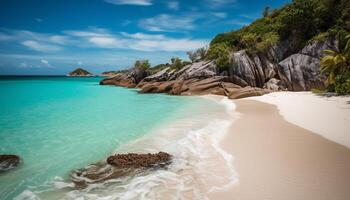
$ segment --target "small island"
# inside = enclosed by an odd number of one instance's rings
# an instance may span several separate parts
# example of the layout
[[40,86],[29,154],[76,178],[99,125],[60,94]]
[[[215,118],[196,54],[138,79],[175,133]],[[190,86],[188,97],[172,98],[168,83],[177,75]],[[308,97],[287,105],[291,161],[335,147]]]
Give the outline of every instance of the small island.
[[81,68],[78,68],[68,74],[68,76],[75,77],[89,77],[94,76],[93,74]]

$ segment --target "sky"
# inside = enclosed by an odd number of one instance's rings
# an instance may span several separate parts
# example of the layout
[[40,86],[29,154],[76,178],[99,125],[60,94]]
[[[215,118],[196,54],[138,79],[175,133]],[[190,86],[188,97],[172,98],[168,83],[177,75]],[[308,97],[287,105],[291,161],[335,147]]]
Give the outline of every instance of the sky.
[[279,8],[291,0],[0,0],[0,75],[64,75],[78,67],[82,67],[95,74],[105,71],[130,68],[137,59],[148,59],[153,66],[162,63],[166,63],[173,57],[187,58],[186,52],[208,45],[215,36],[220,33],[238,29],[261,17],[264,7]]

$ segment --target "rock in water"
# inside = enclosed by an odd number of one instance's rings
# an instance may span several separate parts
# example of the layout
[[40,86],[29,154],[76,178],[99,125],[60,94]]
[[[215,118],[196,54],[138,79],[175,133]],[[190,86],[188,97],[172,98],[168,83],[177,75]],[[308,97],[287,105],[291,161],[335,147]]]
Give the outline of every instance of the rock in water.
[[15,155],[0,155],[0,173],[2,173],[12,169],[16,167],[20,164],[21,160],[19,156]]
[[133,153],[125,154],[118,154],[107,158],[107,163],[118,168],[124,169],[125,168],[146,168],[158,166],[163,166],[169,164],[171,156],[168,153],[160,152],[156,154],[149,154],[151,153],[145,154],[137,154]]
[[72,181],[74,182],[76,187],[81,188],[85,188],[89,184],[97,183],[102,182],[106,180],[113,179],[125,176],[131,176],[139,172],[149,169],[155,169],[167,166],[171,163],[171,154],[160,152],[155,154],[137,154],[133,153],[125,154],[119,154],[108,157],[105,162],[101,162],[87,166],[86,168],[79,169],[72,172],[71,177]]

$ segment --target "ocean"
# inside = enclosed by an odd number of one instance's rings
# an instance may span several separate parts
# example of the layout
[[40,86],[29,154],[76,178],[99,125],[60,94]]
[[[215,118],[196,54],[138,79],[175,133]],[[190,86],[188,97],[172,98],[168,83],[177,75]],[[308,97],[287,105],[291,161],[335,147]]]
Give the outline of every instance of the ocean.
[[[219,188],[237,181],[237,177],[232,165],[232,158],[218,147],[218,141],[230,124],[229,116],[232,116],[234,106],[223,99],[196,97],[183,97],[158,94],[138,94],[136,89],[129,89],[117,87],[99,85],[100,77],[81,78],[63,77],[0,77],[0,154],[15,154],[20,156],[23,162],[19,167],[0,175],[0,199],[141,199],[174,199],[184,198],[201,199],[205,198],[205,193],[212,189]],[[141,152],[157,152],[166,151],[173,155],[174,159],[168,170],[158,170],[140,174],[134,177],[126,177],[91,186],[84,189],[76,189],[70,181],[69,176],[72,170],[81,168],[104,159],[114,153]],[[212,177],[216,170],[208,170],[208,166],[218,164],[222,165],[221,171],[226,172],[225,177]]]

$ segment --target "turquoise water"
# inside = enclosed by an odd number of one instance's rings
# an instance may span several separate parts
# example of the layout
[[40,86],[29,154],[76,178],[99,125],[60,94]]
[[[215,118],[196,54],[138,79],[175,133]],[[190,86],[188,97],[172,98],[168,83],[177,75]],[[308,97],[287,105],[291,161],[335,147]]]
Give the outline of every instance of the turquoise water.
[[51,182],[56,177],[68,178],[69,172],[73,169],[83,167],[90,163],[103,159],[110,154],[120,145],[145,134],[153,128],[163,123],[168,123],[175,119],[179,110],[190,110],[191,106],[206,102],[202,98],[190,97],[180,97],[164,95],[139,95],[136,90],[116,87],[97,85],[102,78],[36,77],[1,77],[0,82],[0,154],[16,154],[21,156],[24,162],[19,168],[0,175],[0,199],[11,199],[24,191],[39,187]]

